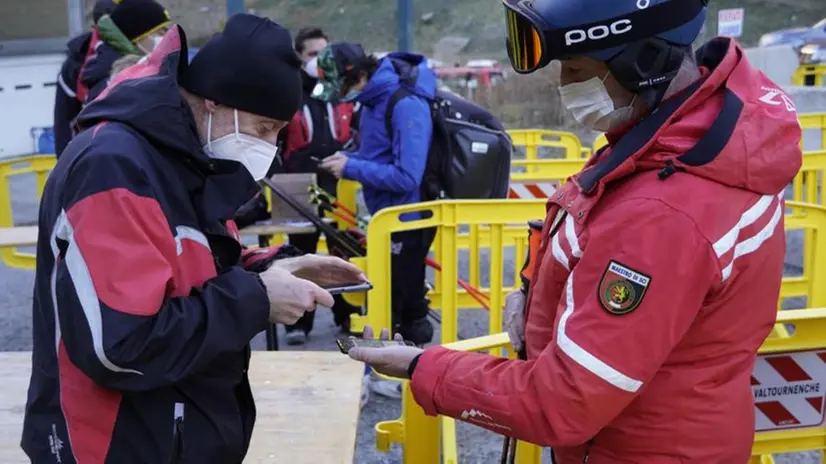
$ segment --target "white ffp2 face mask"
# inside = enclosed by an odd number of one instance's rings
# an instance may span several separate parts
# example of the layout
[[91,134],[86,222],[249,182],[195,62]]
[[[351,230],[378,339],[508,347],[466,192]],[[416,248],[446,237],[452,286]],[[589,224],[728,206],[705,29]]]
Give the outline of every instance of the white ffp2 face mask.
[[239,132],[238,112],[234,109],[235,132],[211,141],[212,113],[209,113],[207,123],[207,143],[204,147],[205,153],[212,158],[235,161],[242,164],[249,172],[256,182],[265,178],[277,154],[277,147],[265,141]]
[[318,78],[318,59],[319,58],[315,57],[306,63],[305,68],[305,72],[310,76],[314,78]]
[[561,99],[564,106],[572,112],[575,119],[586,127],[596,131],[607,132],[628,122],[633,114],[633,106],[636,96],[628,106],[616,109],[614,104],[604,84],[604,80],[595,77],[586,81],[564,85],[559,88]]

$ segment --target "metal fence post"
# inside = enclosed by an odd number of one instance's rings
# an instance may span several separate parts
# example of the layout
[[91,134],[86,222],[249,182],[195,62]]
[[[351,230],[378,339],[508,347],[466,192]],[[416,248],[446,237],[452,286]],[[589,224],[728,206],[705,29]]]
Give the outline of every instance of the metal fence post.
[[413,0],[398,0],[397,8],[398,30],[398,51],[403,52],[413,52],[414,48],[413,5]]

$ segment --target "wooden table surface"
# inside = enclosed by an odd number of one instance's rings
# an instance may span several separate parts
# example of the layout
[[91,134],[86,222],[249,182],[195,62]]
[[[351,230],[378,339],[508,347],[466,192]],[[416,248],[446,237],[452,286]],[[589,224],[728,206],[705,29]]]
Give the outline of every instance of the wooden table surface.
[[[360,400],[363,365],[352,361],[337,352],[270,352],[254,351],[249,372],[258,412],[250,449],[244,464],[272,463],[297,464],[353,464]],[[31,365],[30,352],[2,352],[0,356],[0,429],[0,464],[28,463],[19,445]]]
[[38,226],[22,226],[9,228],[0,227],[0,248],[5,247],[32,246],[37,245],[38,230]]
[[[285,234],[299,234],[312,233],[316,231],[316,227],[308,221],[302,220],[288,221],[270,220],[256,223],[238,231],[241,235],[254,236]],[[332,219],[324,217],[323,221],[331,225],[334,221]]]

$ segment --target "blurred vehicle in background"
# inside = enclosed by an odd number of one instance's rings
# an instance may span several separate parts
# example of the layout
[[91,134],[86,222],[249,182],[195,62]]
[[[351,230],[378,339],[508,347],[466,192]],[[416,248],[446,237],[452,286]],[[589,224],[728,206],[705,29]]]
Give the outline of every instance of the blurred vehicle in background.
[[807,40],[804,45],[801,46],[798,52],[798,55],[800,59],[800,65],[807,65],[826,64],[826,34],[825,36]]
[[771,32],[762,35],[759,41],[759,46],[762,47],[777,45],[790,45],[797,50],[810,41],[826,38],[826,17],[810,27],[806,27],[785,29]]
[[459,65],[452,67],[439,67],[434,69],[441,85],[449,87],[456,93],[469,100],[475,100],[476,92],[480,89],[486,89],[494,86],[503,81],[506,77],[505,69],[493,60],[475,60],[469,62],[464,66]]

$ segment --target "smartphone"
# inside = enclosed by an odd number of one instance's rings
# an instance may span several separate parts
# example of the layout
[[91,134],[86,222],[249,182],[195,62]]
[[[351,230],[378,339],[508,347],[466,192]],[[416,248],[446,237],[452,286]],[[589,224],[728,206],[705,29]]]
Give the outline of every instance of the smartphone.
[[358,282],[360,283],[349,284],[332,287],[324,288],[332,295],[336,295],[346,293],[352,293],[368,291],[374,288],[370,282]]
[[357,347],[379,348],[393,346],[416,346],[413,342],[408,341],[386,340],[369,340],[353,338],[340,339],[336,339],[336,342],[340,350],[343,354],[348,354],[350,349]]

